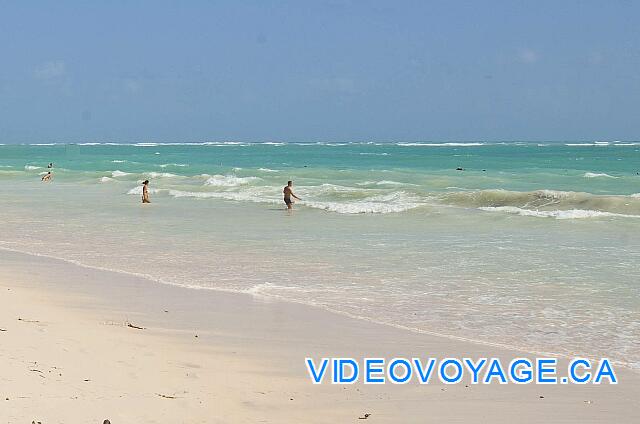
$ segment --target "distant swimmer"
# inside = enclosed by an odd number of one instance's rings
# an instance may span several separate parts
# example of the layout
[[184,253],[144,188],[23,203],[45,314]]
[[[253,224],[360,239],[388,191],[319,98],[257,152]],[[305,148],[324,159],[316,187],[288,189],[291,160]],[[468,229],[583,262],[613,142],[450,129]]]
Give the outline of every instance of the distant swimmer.
[[151,203],[149,199],[149,189],[148,191],[149,180],[145,180],[143,183],[142,198],[142,203]]
[[49,163],[47,167],[47,168],[52,169],[53,167],[53,163]]
[[288,181],[287,186],[284,187],[283,191],[284,197],[284,201],[287,206],[287,209],[291,210],[293,205],[293,201],[291,200],[291,196],[292,197],[298,200],[302,200],[294,194],[292,190],[293,185],[292,181]]
[[41,181],[44,182],[50,182],[52,180],[53,176],[51,172],[51,170],[44,175],[42,176]]

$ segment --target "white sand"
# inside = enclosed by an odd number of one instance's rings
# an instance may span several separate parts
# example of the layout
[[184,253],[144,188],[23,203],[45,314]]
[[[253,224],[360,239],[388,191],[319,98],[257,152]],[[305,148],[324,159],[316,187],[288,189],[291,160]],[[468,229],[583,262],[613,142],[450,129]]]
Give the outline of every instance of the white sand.
[[[368,423],[475,422],[497,423],[558,422],[639,423],[640,375],[617,367],[620,384],[595,386],[485,385],[474,386],[433,384],[427,385],[311,385],[304,364],[304,357],[367,356],[470,357],[499,356],[507,361],[522,353],[408,332],[341,316],[309,307],[241,295],[164,286],[134,276],[85,268],[57,260],[31,256],[0,250],[0,330],[0,368],[0,423],[99,423],[108,418],[113,423],[334,423],[365,422],[357,418],[369,412]],[[140,330],[123,326],[125,320],[146,329]]]

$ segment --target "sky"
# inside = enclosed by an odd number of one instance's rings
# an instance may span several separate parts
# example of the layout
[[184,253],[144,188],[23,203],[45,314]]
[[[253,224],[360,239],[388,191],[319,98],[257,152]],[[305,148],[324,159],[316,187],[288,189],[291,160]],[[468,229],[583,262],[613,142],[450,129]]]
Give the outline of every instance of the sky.
[[302,1],[111,1],[107,2],[0,0],[0,143],[74,142],[203,141],[279,141],[634,140],[640,140],[640,1],[517,1],[513,0],[457,1]]

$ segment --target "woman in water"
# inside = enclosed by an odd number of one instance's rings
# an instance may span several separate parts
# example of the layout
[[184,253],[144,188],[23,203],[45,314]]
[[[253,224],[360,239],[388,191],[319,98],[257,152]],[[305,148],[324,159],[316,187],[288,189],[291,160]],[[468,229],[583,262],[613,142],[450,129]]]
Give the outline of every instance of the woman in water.
[[142,203],[151,203],[149,199],[149,192],[148,190],[149,180],[145,180],[143,183],[142,196]]

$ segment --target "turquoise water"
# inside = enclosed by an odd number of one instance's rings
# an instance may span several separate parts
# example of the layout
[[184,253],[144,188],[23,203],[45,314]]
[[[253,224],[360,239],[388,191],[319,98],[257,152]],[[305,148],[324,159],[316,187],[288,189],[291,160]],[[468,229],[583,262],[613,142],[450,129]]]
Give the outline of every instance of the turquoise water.
[[[640,240],[640,143],[261,143],[33,145],[0,145],[1,247],[61,258],[87,265],[141,274],[160,282],[198,288],[230,290],[312,304],[346,314],[415,330],[538,351],[610,357],[633,368],[640,365]],[[292,214],[283,211],[282,188],[288,179],[294,180],[294,190],[302,199]],[[150,179],[152,205],[140,205],[140,180]],[[39,181],[49,162],[54,162],[54,182],[46,184]]]

